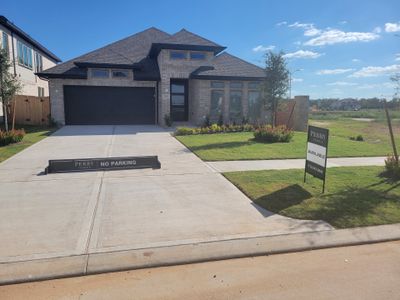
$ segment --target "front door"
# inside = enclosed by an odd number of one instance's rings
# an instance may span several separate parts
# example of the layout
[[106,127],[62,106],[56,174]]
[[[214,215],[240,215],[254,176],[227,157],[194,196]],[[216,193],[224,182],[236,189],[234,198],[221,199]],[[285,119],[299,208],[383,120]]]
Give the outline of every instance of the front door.
[[171,80],[170,89],[170,103],[171,117],[173,121],[188,121],[188,109],[187,84],[187,80]]

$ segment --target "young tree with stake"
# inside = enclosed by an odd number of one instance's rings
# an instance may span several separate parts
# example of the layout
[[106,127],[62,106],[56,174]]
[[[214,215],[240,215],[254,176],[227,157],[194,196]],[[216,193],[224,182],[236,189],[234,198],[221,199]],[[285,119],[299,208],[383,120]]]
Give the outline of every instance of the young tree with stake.
[[272,113],[272,126],[275,127],[276,125],[276,113],[278,108],[279,102],[286,94],[288,90],[289,86],[289,71],[287,67],[283,51],[276,54],[270,51],[266,54],[265,65],[266,63],[265,70],[266,77],[263,86],[263,91],[264,105],[266,109],[271,109]]
[[5,128],[6,132],[9,130],[8,125],[7,109],[7,105],[11,102],[15,95],[21,90],[22,86],[19,79],[16,75],[10,73],[10,69],[12,65],[8,55],[7,51],[3,49],[0,49],[0,101],[3,109]]

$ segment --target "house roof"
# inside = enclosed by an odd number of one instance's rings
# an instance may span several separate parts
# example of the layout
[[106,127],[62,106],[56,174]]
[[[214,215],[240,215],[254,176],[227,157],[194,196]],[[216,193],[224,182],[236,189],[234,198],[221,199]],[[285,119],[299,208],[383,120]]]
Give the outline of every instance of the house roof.
[[191,74],[191,78],[204,79],[222,79],[220,80],[238,78],[249,80],[254,79],[254,80],[261,79],[265,77],[265,73],[262,68],[250,63],[228,53],[229,52],[224,52],[217,56],[216,56],[212,62],[212,68],[205,68],[196,70]]
[[61,59],[37,41],[34,39],[21,29],[11,22],[5,17],[4,16],[0,16],[0,24],[2,25],[17,35],[22,38],[27,42],[28,42],[35,47],[40,50],[50,58],[56,62],[61,62]]
[[[216,54],[224,50],[224,47],[188,31],[184,29],[172,35],[153,27],[148,29],[71,60],[37,74],[49,78],[87,78],[87,67],[95,67],[130,68],[135,70],[134,75],[134,80],[158,80],[160,77],[156,56],[161,49],[179,49],[212,51]],[[249,77],[254,78],[263,77],[264,73],[262,69],[225,52],[215,57],[206,68],[199,68],[192,75],[193,78],[205,78],[218,76],[233,77]]]

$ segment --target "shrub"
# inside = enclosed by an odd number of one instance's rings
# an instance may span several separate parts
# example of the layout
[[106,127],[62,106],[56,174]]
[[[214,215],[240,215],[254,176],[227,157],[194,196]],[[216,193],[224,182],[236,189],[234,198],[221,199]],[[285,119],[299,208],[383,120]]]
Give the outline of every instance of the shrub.
[[0,146],[5,146],[9,144],[21,142],[25,134],[24,128],[19,130],[3,131],[0,130]]
[[266,125],[266,126],[259,127],[259,128],[255,130],[254,135],[256,141],[267,143],[286,142],[290,142],[293,136],[293,132],[285,126],[271,127],[270,125]]
[[164,119],[166,126],[171,127],[173,123],[173,121],[170,115],[169,114],[165,114]]
[[385,166],[386,172],[387,177],[389,177],[393,179],[400,179],[400,165],[397,161],[395,156],[393,155],[389,155],[385,161]]
[[364,141],[364,139],[362,135],[357,135],[356,137],[352,136],[351,138],[350,136],[350,140],[355,141]]
[[190,135],[195,134],[193,128],[183,127],[178,127],[175,133],[175,135],[179,136],[186,135]]

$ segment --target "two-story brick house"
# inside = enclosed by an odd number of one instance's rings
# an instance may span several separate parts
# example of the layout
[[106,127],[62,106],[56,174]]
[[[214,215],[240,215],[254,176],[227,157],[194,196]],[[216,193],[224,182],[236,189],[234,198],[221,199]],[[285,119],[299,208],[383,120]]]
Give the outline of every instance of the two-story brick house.
[[225,47],[183,29],[172,35],[155,28],[150,28],[146,30],[46,70],[39,72],[40,76],[49,80],[52,118],[61,124],[164,124],[165,115],[170,115],[173,121],[189,122],[193,124],[201,124],[208,115],[212,121],[217,121],[222,116],[225,122],[241,122],[244,117],[254,119],[260,119],[260,84],[265,75],[263,69],[225,52]]
[[[0,16],[0,47],[6,50],[12,63],[12,69],[10,70],[13,74],[18,76],[22,85],[22,90],[18,93],[21,95],[34,96],[38,96],[42,97],[49,96],[49,89],[47,80],[36,75],[35,73],[52,67],[61,61],[58,57],[18,27],[3,16]],[[0,107],[0,119],[3,115],[1,104]]]

